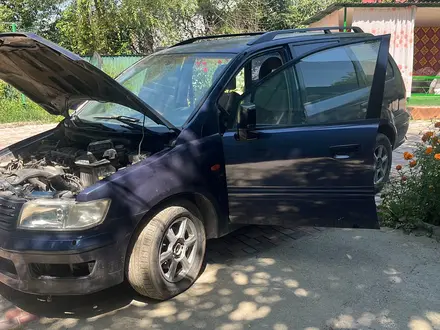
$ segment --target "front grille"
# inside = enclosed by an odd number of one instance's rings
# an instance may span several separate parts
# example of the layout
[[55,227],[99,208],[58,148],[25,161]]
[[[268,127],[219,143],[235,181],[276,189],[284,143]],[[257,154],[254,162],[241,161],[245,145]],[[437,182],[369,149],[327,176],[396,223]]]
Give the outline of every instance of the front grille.
[[51,277],[52,278],[76,278],[89,276],[92,273],[96,263],[96,261],[91,261],[87,262],[71,264],[53,264],[31,263],[29,265],[29,269],[32,277],[37,278]]
[[8,231],[16,229],[17,220],[21,209],[26,200],[14,197],[0,197],[0,229],[8,230]]

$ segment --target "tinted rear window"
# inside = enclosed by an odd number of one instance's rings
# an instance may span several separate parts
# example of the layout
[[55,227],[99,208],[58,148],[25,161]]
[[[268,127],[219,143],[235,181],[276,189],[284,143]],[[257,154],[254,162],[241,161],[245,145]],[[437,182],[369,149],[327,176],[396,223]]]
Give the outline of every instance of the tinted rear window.
[[322,47],[333,45],[337,44],[339,42],[334,40],[332,41],[321,42],[315,43],[317,42],[312,43],[296,45],[291,45],[291,49],[294,56],[300,56],[306,53]]
[[359,88],[359,84],[353,62],[349,58],[345,49],[341,47],[332,49],[309,56],[305,60],[300,62],[297,66],[301,73],[305,88],[305,102],[313,102],[331,97],[337,96]]

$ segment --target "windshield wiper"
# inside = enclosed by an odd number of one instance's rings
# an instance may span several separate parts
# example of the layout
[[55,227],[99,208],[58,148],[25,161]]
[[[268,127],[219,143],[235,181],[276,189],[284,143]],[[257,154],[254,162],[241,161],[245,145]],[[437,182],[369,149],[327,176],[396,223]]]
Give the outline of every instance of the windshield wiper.
[[133,117],[120,115],[118,116],[95,116],[92,118],[96,119],[113,120],[121,122],[133,128],[140,129],[142,129],[142,125],[137,123],[141,122],[140,121],[140,119]]
[[73,115],[70,119],[71,123],[72,122],[78,127],[77,123],[79,123],[84,126],[94,127],[95,128],[103,130],[111,131],[115,131],[115,130],[100,123],[96,123],[82,120],[77,115]]

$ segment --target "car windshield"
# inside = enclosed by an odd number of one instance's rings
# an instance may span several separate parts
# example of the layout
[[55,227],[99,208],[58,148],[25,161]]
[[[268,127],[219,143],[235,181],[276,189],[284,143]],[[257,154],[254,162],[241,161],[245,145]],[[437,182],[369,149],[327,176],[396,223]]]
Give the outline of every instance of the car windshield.
[[[162,54],[158,53],[147,57],[141,60],[120,75],[116,80],[121,84],[140,98],[148,105],[176,127],[182,126],[224,69],[234,54]],[[142,125],[143,115],[137,111],[118,104],[110,103],[102,103],[95,101],[88,101],[75,115],[82,121],[107,124],[111,122],[115,124],[121,116],[132,118]],[[160,125],[147,118],[144,126],[152,127]],[[125,125],[119,121],[119,125]]]

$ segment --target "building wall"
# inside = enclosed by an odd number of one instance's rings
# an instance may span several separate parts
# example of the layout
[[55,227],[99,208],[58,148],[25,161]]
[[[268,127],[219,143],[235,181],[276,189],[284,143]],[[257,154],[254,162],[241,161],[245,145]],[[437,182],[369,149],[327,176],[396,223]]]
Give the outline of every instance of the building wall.
[[416,27],[414,33],[414,70],[413,68],[414,75],[420,75],[424,76],[431,75],[437,75],[440,71],[440,26],[438,27]]
[[338,10],[324,17],[320,20],[309,25],[311,26],[308,27],[326,27],[339,26],[340,24],[340,20],[339,15],[341,10]]
[[407,97],[411,96],[413,70],[414,48],[414,24],[417,7],[413,6],[406,7],[359,7],[354,9],[352,25],[361,27],[366,32],[378,35],[391,34],[390,46],[389,50],[397,64],[401,72],[406,88]]

